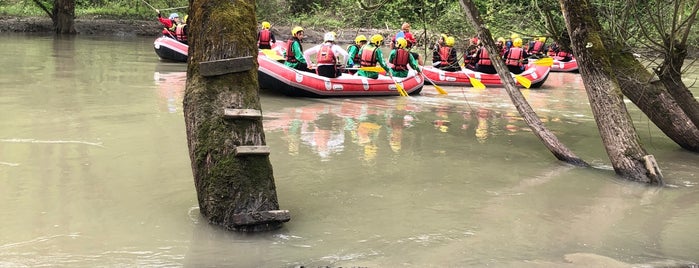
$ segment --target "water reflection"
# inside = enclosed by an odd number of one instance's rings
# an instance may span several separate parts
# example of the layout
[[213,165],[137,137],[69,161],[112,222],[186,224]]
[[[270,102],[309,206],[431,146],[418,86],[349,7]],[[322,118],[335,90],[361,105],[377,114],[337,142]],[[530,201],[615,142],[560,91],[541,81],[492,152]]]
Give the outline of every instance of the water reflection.
[[156,71],[153,76],[153,78],[157,86],[157,90],[159,98],[158,105],[160,111],[165,111],[169,113],[178,113],[178,107],[181,107],[184,95],[184,91],[186,84],[186,72],[178,72]]

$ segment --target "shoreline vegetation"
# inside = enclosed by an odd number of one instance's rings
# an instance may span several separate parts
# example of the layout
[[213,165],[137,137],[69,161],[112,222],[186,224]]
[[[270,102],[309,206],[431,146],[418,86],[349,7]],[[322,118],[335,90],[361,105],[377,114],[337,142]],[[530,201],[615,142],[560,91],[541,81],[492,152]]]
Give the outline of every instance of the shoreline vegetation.
[[[162,26],[154,15],[153,20],[109,19],[94,18],[90,19],[80,18],[75,19],[75,27],[79,35],[107,35],[129,37],[156,37],[161,35]],[[51,19],[47,17],[4,17],[0,16],[0,34],[7,33],[39,33],[50,34],[54,31]],[[342,44],[349,44],[354,43],[354,38],[360,34],[366,35],[367,37],[377,33],[384,35],[387,41],[400,29],[395,29],[395,31],[383,29],[345,29],[343,30],[327,30],[337,32],[337,38],[336,42]],[[305,43],[320,43],[326,31],[325,29],[308,28],[304,27],[306,34]],[[275,25],[271,29],[278,41],[284,41],[290,38],[290,26],[279,26]]]

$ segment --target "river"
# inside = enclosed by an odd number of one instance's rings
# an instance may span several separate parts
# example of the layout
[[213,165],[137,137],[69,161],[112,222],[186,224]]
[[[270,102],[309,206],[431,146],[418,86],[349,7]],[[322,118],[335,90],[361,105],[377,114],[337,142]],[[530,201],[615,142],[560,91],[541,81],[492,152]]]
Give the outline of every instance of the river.
[[[432,86],[425,86],[420,96],[322,99],[290,98],[261,91],[264,124],[281,209],[289,210],[293,219],[280,230],[266,233],[244,234],[229,232],[208,224],[199,214],[187,150],[182,107],[186,64],[160,62],[152,48],[153,38],[79,36],[65,39],[41,35],[1,34],[0,39],[0,61],[5,66],[0,76],[0,267],[487,267],[596,267],[624,263],[650,263],[667,260],[699,262],[699,158],[666,138],[632,103],[626,101],[643,145],[658,161],[668,186],[656,188],[620,180],[614,173],[602,146],[579,73],[552,73],[541,89],[522,91],[542,120],[566,145],[596,168],[578,168],[559,162],[527,128],[502,88],[443,87],[449,95],[438,95]],[[699,77],[699,70],[686,76],[688,85]],[[696,83],[692,93],[699,94]]]

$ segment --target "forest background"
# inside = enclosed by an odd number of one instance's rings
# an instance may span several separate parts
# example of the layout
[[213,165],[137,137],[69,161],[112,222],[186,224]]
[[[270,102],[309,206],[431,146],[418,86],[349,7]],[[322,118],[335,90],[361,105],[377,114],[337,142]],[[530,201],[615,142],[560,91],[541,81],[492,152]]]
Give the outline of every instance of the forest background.
[[[269,21],[278,39],[285,40],[289,35],[289,29],[294,26],[303,26],[307,33],[307,43],[320,42],[324,32],[333,31],[339,34],[338,43],[351,43],[357,34],[369,35],[379,33],[389,38],[398,31],[402,22],[410,22],[414,33],[421,45],[431,44],[438,39],[440,34],[455,36],[458,48],[465,48],[475,32],[467,21],[458,1],[437,0],[433,1],[399,0],[270,0],[257,2],[256,15],[258,22]],[[108,34],[124,36],[155,36],[159,34],[160,26],[153,8],[161,9],[164,17],[173,12],[186,15],[189,2],[185,0],[75,0],[76,27],[80,34]],[[557,0],[514,0],[502,1],[483,0],[475,1],[486,24],[495,38],[500,37],[507,38],[516,33],[526,39],[545,36],[551,41],[565,38],[565,26]],[[39,6],[51,7],[55,4],[55,0],[0,0],[0,32],[51,32],[53,27],[48,13]],[[646,11],[639,9],[629,9],[627,0],[604,1],[594,0],[596,13],[605,28],[613,29],[615,25],[628,25],[628,21],[645,17],[638,14]],[[648,37],[638,38],[642,29],[623,29],[624,33],[619,33],[626,42],[642,51]],[[699,32],[695,31],[689,37],[689,57],[695,57],[698,53]]]

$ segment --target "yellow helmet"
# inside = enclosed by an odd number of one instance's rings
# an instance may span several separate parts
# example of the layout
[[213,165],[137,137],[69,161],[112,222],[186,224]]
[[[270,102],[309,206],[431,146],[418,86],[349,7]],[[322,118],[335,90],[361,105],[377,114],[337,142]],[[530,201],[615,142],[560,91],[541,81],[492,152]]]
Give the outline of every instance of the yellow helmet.
[[370,40],[372,44],[375,44],[376,46],[380,46],[383,42],[384,39],[382,35],[378,34],[376,34],[372,36]]
[[514,34],[511,34],[510,38],[513,40],[517,38],[520,38],[520,35],[516,33],[512,33]]
[[454,37],[450,36],[446,38],[445,42],[446,46],[453,46],[455,43],[455,41]]
[[367,40],[366,36],[362,35],[360,35],[355,38],[355,42],[357,45],[361,45],[361,42],[367,42]]
[[300,30],[302,33],[303,29],[304,28],[298,26],[294,27],[291,31],[291,33],[294,37]]
[[507,41],[502,37],[498,37],[497,40],[497,42],[505,43],[503,42]]
[[541,37],[540,36],[539,41],[543,43],[544,42],[546,41],[546,37]]
[[515,38],[513,41],[513,46],[516,47],[522,47],[522,42],[523,42],[521,38]]
[[443,41],[445,41],[446,40],[448,36],[445,34],[441,34],[440,36]]
[[396,40],[397,47],[400,48],[406,48],[407,46],[407,41],[406,39],[401,37]]
[[185,15],[183,19],[183,23],[186,24],[188,19],[188,15]]
[[261,23],[262,28],[265,29],[270,29],[271,25],[269,22],[265,21]]

